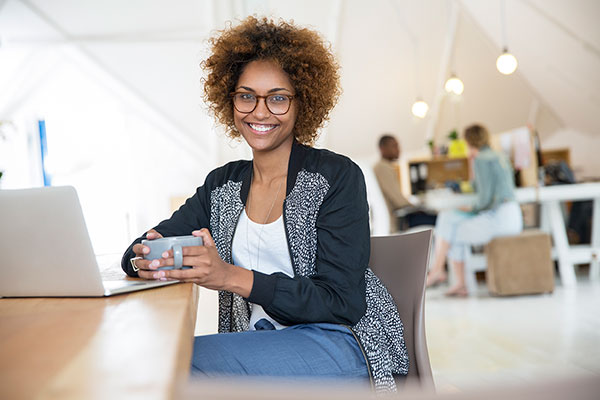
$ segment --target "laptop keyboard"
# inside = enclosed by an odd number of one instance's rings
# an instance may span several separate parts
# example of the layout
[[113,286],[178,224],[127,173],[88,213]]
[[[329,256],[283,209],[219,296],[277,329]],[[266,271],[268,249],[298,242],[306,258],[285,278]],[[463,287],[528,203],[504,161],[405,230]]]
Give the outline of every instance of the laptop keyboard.
[[121,268],[120,263],[121,254],[104,254],[100,255],[96,254],[96,261],[100,271],[103,281],[116,281],[125,277],[125,274]]

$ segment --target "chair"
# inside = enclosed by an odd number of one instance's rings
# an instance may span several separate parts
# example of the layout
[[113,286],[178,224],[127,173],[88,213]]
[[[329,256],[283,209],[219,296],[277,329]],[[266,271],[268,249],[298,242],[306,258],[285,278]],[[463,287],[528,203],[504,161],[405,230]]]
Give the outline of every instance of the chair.
[[409,369],[406,384],[418,383],[423,389],[434,389],[434,384],[426,342],[424,313],[425,285],[429,259],[432,234],[431,229],[418,232],[396,235],[371,237],[371,246],[370,267],[385,285],[396,303],[404,326],[404,337],[409,359]]

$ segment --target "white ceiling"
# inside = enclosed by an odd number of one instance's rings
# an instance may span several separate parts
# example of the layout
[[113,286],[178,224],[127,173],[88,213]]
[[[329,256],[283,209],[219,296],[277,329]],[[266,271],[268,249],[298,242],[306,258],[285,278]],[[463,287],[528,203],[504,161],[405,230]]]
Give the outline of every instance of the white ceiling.
[[[598,21],[600,14],[600,2],[593,0],[563,1],[556,0],[531,0],[527,1],[506,1],[507,37],[509,49],[519,58],[519,72],[538,95],[566,125],[587,133],[600,134],[600,25]],[[463,3],[478,25],[494,42],[498,47],[502,47],[498,2],[466,0]]]
[[[499,0],[369,0],[281,0],[277,1],[241,0],[0,0],[0,89],[28,62],[27,52],[36,53],[72,46],[192,139],[207,119],[201,100],[199,64],[205,54],[206,38],[216,29],[223,29],[225,22],[253,13],[290,19],[301,25],[309,25],[322,32],[333,44],[341,65],[344,94],[328,128],[324,144],[354,156],[372,152],[376,137],[385,130],[401,135],[405,148],[420,148],[429,133],[440,136],[446,131],[452,108],[443,99],[439,84],[451,70],[461,66],[466,88],[461,112],[463,123],[479,114],[488,119],[492,130],[505,130],[527,118],[533,98],[562,126],[590,135],[600,135],[600,0],[506,0],[507,44],[519,61],[519,69],[513,78],[500,77],[493,64],[502,46]],[[419,95],[433,107],[426,121],[416,121],[410,113],[410,106]],[[22,65],[2,66],[2,51],[22,52]],[[519,96],[522,100],[494,105],[494,95],[501,92],[503,97]],[[477,109],[478,104],[503,113],[495,120],[490,112]],[[459,16],[453,41],[453,10]],[[6,110],[10,101],[0,99],[0,113]]]

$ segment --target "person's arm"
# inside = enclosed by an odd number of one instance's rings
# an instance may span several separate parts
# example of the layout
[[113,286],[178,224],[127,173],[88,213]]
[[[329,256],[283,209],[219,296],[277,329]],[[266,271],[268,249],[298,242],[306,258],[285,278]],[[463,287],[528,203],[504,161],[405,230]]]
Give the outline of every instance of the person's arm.
[[347,167],[342,169],[338,177],[331,181],[331,186],[321,206],[316,224],[317,234],[316,274],[310,277],[289,277],[281,273],[268,275],[254,271],[253,287],[247,301],[261,305],[268,315],[280,323],[286,325],[321,322],[348,324],[353,325],[359,321],[366,311],[366,286],[364,277],[370,255],[370,236],[365,184],[363,174],[356,165],[352,163]]
[[[195,194],[186,201],[170,218],[159,223],[153,230],[159,233],[162,237],[175,236],[191,235],[192,231],[208,227],[209,217],[207,193],[205,185],[198,188]],[[137,277],[138,273],[134,271],[130,262],[131,258],[136,257],[133,247],[146,238],[147,233],[144,233],[141,237],[137,238],[128,248],[122,257],[121,266],[126,274],[133,277]]]
[[403,195],[400,189],[400,185],[395,172],[392,168],[388,168],[382,165],[377,165],[374,170],[378,183],[383,195],[388,201],[394,210],[411,205],[411,204]]

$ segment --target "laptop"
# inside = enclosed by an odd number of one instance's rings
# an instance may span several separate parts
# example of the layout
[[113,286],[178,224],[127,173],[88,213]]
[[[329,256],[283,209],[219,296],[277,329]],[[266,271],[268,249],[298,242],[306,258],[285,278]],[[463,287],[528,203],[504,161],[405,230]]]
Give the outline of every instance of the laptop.
[[173,284],[179,281],[162,281],[128,280],[103,281],[88,233],[76,190],[69,186],[11,190],[0,190],[0,297],[101,297],[158,287]]

